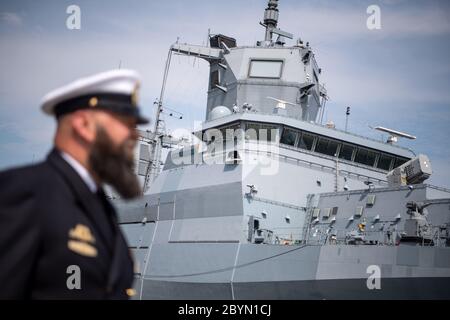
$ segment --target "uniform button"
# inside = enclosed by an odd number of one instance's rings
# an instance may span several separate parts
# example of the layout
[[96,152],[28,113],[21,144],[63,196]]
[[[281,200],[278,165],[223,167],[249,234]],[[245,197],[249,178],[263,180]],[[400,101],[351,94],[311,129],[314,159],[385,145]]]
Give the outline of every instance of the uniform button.
[[132,297],[136,295],[136,291],[132,288],[128,288],[127,290],[126,288],[126,294],[130,297]]

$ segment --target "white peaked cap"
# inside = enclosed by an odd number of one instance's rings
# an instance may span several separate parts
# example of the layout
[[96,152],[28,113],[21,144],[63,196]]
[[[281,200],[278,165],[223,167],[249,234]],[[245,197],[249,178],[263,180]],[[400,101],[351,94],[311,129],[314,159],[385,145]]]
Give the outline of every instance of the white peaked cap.
[[137,94],[140,84],[140,77],[138,73],[132,70],[122,69],[118,69],[100,73],[87,77],[81,78],[62,87],[55,89],[44,96],[42,100],[42,109],[46,114],[59,116],[63,114],[72,112],[79,109],[88,108],[95,108],[108,110],[136,117],[139,123],[148,123],[148,120],[141,116],[137,104]]

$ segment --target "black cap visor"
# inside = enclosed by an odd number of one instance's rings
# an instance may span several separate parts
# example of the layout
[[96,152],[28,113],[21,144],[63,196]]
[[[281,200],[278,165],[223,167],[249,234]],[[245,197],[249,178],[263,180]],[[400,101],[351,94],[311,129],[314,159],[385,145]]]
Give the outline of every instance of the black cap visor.
[[83,109],[102,110],[109,111],[126,116],[135,117],[137,124],[148,124],[150,120],[142,116],[137,105],[134,102],[131,95],[117,94],[106,94],[102,93],[100,94],[92,94],[74,98],[64,101],[55,106],[54,111],[56,118],[58,118],[66,114]]

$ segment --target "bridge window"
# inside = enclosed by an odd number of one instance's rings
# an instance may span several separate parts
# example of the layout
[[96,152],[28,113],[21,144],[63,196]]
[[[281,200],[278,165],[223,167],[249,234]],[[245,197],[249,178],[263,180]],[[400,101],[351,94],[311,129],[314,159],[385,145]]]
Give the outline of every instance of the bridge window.
[[223,140],[222,131],[216,128],[212,128],[207,130],[206,130],[204,134],[204,140],[209,144],[218,142]]
[[223,140],[233,140],[240,136],[241,133],[239,129],[240,129],[240,125],[239,124],[235,124],[233,125],[229,125],[225,127],[220,128],[219,130],[221,131]]
[[393,157],[388,155],[382,154],[381,154],[378,161],[377,166],[377,168],[384,170],[389,170],[391,165],[391,163],[393,159]]
[[283,61],[260,60],[251,60],[250,62],[249,77],[256,78],[274,78],[276,79],[281,77]]
[[403,164],[409,160],[405,158],[396,158],[395,161],[394,167],[392,168],[395,168],[402,165]]
[[335,141],[323,138],[319,138],[319,139],[316,145],[315,150],[316,152],[331,156],[335,156],[337,151],[338,143]]
[[352,159],[353,153],[355,149],[355,147],[350,145],[344,144],[342,144],[341,147],[339,154],[339,158],[342,159],[351,161]]
[[258,134],[260,126],[258,124],[248,123],[246,125],[245,138],[248,140],[257,140],[258,138]]
[[313,145],[315,137],[314,135],[308,134],[303,132],[301,135],[301,138],[299,139],[298,146],[299,148],[308,150],[312,150]]
[[294,146],[298,132],[293,130],[288,129],[284,129],[281,138],[280,143],[292,146]]
[[274,126],[268,125],[261,125],[261,131],[260,131],[258,136],[260,140],[272,141],[276,141],[277,138],[276,137],[277,135],[275,130],[274,132],[274,128],[276,130],[278,129]]
[[247,124],[246,125],[246,139],[254,140],[275,141],[276,139],[276,133],[275,136],[273,130],[277,130],[277,127],[270,125],[266,125],[254,123],[249,123]]
[[225,127],[220,128],[221,134],[222,132],[223,145],[223,149],[226,150],[226,149],[235,147],[238,143],[238,140],[240,140],[242,136],[242,133],[239,124],[232,124],[234,125],[229,125]]
[[355,158],[355,162],[363,164],[369,166],[373,166],[375,161],[376,156],[377,154],[367,149],[362,148],[358,148]]
[[[296,146],[297,148],[312,151],[334,157],[338,156],[341,159],[358,163],[368,166],[388,171],[389,169],[397,167],[403,164],[409,160],[408,158],[398,157],[355,145],[317,135],[307,132],[284,127],[280,139],[278,139],[279,132],[277,126],[273,125],[258,123],[245,123],[245,140],[260,140],[276,142],[277,140],[281,144],[292,146]],[[240,126],[235,124],[231,128],[237,128]]]

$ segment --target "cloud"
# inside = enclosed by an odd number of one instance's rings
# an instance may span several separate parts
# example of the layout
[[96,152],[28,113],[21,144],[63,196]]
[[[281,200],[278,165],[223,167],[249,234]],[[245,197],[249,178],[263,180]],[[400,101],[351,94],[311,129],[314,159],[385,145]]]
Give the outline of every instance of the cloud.
[[301,5],[293,4],[286,5],[287,9],[280,12],[280,24],[282,29],[297,30],[314,43],[344,41],[350,39],[360,39],[366,37],[391,38],[395,39],[416,36],[450,35],[450,27],[449,10],[441,8],[431,2],[420,6],[407,5],[395,6],[380,4],[381,18],[381,30],[368,30],[366,23],[369,14],[365,13],[369,3],[358,2],[351,5],[339,2],[339,6],[327,3],[326,5],[318,3]]
[[[4,46],[2,54],[4,58],[0,60],[0,94],[3,104],[0,108],[4,108],[10,103],[16,103],[19,96],[20,100],[16,108],[21,112],[25,109],[33,108],[38,109],[42,96],[49,91],[80,77],[107,70],[117,68],[120,62],[122,68],[137,69],[143,78],[143,85],[141,95],[145,106],[152,106],[153,101],[159,97],[163,74],[165,61],[171,41],[156,32],[149,32],[149,37],[154,39],[152,43],[143,42],[141,37],[129,37],[89,34],[80,39],[70,33],[64,36],[4,36],[1,42],[9,45]],[[203,112],[203,101],[206,101],[206,95],[208,76],[208,62],[191,57],[182,57],[173,55],[166,93],[166,97],[173,107],[177,108],[179,104],[188,105],[197,105]]]
[[17,13],[9,12],[0,12],[0,22],[4,23],[11,26],[16,26],[14,27],[20,26],[23,24],[23,20],[22,19]]
[[431,178],[424,183],[435,185],[438,186],[443,186],[447,188],[450,188],[450,183],[449,185],[450,177],[450,173],[448,159],[444,159],[430,156],[430,160],[433,173],[432,174]]
[[[325,80],[331,100],[341,104],[349,103],[361,105],[366,103],[389,104],[398,104],[402,105],[409,104],[414,104],[411,109],[415,108],[419,104],[425,105],[436,104],[450,104],[450,92],[443,89],[441,85],[431,86],[426,83],[429,79],[437,79],[436,74],[442,72],[439,67],[433,68],[432,63],[426,62],[423,64],[429,68],[422,73],[412,71],[418,67],[411,64],[411,71],[406,73],[398,72],[395,66],[387,67],[391,64],[382,65],[378,64],[379,70],[371,66],[364,67],[352,57],[348,56],[339,59],[338,53],[335,59],[330,60],[327,58],[322,60],[322,66],[330,66],[330,68],[324,68],[326,73],[322,79]],[[331,65],[337,61],[339,61],[339,65]],[[450,73],[446,73],[448,77]],[[414,74],[422,76],[414,76]]]
[[4,123],[0,123],[0,130],[4,130],[5,129],[13,126],[17,124],[13,122],[9,123],[6,123],[6,122]]
[[388,9],[384,16],[385,21],[384,22],[389,34],[396,37],[405,36],[423,36],[446,35],[450,34],[450,20],[448,17],[449,11],[434,7],[424,9],[411,8],[404,11],[396,11],[390,12]]

